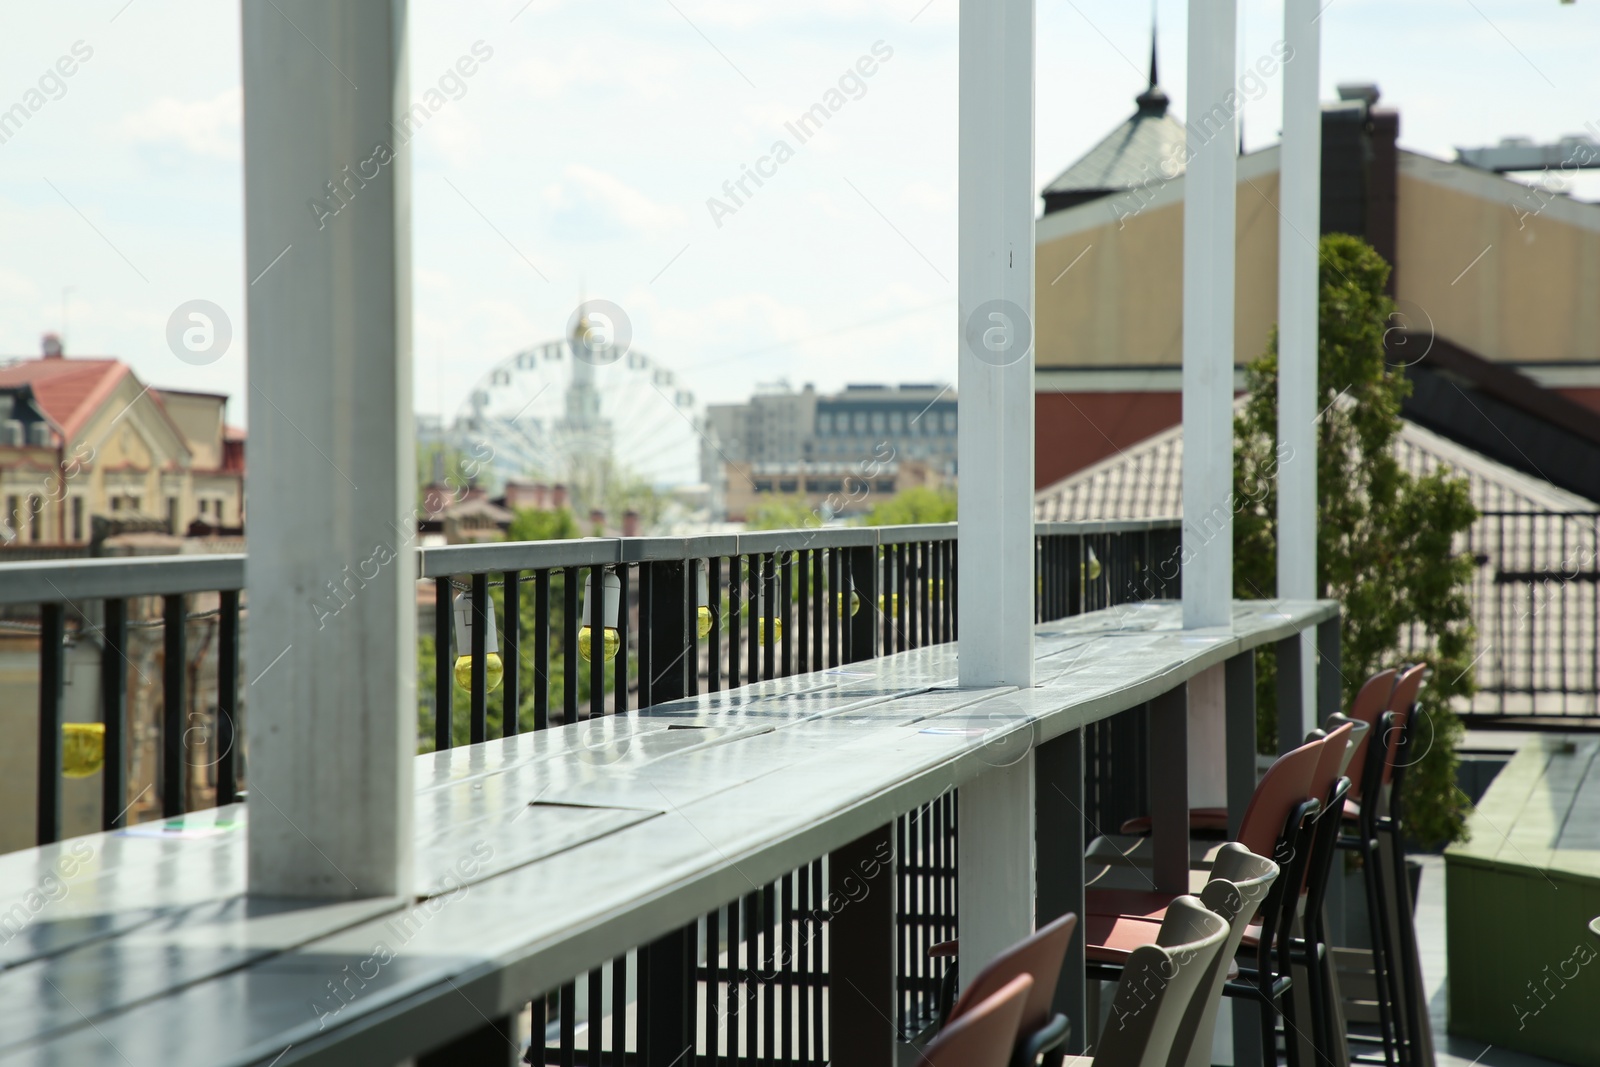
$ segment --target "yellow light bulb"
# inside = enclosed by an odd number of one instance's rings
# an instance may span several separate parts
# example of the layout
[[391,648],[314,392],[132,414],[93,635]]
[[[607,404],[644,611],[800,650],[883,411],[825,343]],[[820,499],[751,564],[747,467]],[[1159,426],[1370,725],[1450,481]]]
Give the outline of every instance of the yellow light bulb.
[[697,633],[700,638],[706,638],[713,628],[714,618],[709,606],[702,605],[697,608]]
[[[849,609],[849,615],[854,616],[858,613],[860,605],[860,597],[853,588],[850,594]],[[836,596],[838,617],[843,618],[845,614],[843,596]]]
[[[603,629],[602,648],[602,658],[606,661],[614,660],[620,648],[620,634],[618,628],[607,627]],[[583,625],[578,632],[578,650],[581,658],[585,661],[590,661],[592,656],[591,641],[591,628]]]
[[[503,661],[497,652],[486,653],[485,670],[486,692],[492,692],[498,689],[503,679],[504,669]],[[463,655],[457,658],[454,667],[454,676],[457,686],[470,692],[473,661],[471,655]]]
[[781,641],[783,629],[783,621],[779,619],[769,619],[763,618],[759,620],[758,635],[758,643],[764,646],[767,642],[767,624],[771,622],[775,642]]
[[1102,565],[1091,548],[1088,553],[1088,557],[1086,566],[1087,578],[1092,581],[1100,578],[1102,573]]
[[103,768],[105,756],[104,748],[105,728],[104,723],[63,723],[62,727],[63,735],[63,775],[68,778],[83,778],[91,776]]

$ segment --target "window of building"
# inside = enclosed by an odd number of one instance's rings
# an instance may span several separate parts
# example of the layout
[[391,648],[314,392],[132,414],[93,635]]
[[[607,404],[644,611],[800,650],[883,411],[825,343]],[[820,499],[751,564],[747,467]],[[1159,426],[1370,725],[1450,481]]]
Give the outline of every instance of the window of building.
[[111,500],[111,509],[114,513],[121,511],[124,502],[122,496],[113,496]]
[[28,498],[30,541],[36,543],[41,542],[44,522],[43,503],[40,497],[35,495]]
[[865,434],[867,431],[867,413],[858,411],[854,415],[854,429],[857,434]]
[[872,429],[874,434],[882,434],[886,428],[886,421],[884,412],[878,411],[872,413],[871,419]]
[[6,508],[5,519],[8,527],[14,533],[20,533],[20,502],[18,496],[13,495],[6,497]]
[[903,432],[904,414],[899,411],[890,412],[889,423],[891,432],[898,435]]
[[953,410],[947,410],[943,416],[943,428],[946,433],[955,433],[957,430],[957,413]]
[[83,498],[79,496],[73,496],[70,501],[71,521],[71,534],[73,542],[80,542],[84,539],[83,524]]
[[166,501],[166,519],[169,529],[169,533],[176,535],[179,533],[178,524],[178,501],[176,497],[168,497]]
[[798,491],[798,483],[797,479],[784,479],[779,482],[778,488],[779,492],[786,493],[794,493]]
[[818,415],[818,431],[820,435],[827,435],[832,433],[832,416],[828,413],[822,413]]

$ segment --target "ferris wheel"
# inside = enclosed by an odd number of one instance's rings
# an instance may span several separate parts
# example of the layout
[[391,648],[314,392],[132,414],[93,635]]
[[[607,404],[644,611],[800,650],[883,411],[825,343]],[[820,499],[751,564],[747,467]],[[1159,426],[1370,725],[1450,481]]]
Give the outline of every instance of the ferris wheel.
[[483,457],[487,446],[496,480],[529,479],[570,485],[580,500],[603,500],[606,483],[622,477],[663,489],[699,481],[702,448],[708,448],[703,417],[693,392],[682,387],[671,370],[638,351],[613,352],[614,359],[595,358],[596,349],[562,338],[519,351],[487,372],[469,391],[453,422],[454,445]]

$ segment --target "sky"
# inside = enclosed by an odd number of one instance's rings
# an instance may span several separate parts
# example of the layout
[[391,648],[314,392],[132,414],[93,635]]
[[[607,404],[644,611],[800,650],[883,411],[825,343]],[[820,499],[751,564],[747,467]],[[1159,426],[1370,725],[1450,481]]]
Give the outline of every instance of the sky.
[[[634,346],[704,402],[740,401],[762,382],[836,390],[848,382],[949,380],[955,376],[957,0],[411,0],[410,79],[413,99],[437,88],[445,101],[407,147],[413,172],[414,367],[417,411],[451,418],[477,382],[516,351],[560,336],[580,298],[612,300],[630,317]],[[68,355],[118,355],[155,386],[243,394],[247,272],[243,248],[238,4],[214,0],[95,0],[51,5],[5,0],[0,12],[0,113],[46,82],[45,102],[0,148],[0,358],[35,355],[43,331],[62,332]],[[1322,97],[1343,81],[1377,82],[1384,103],[1401,110],[1401,146],[1443,158],[1515,134],[1547,141],[1600,124],[1600,3],[1550,0],[1331,0],[1323,13]],[[1126,0],[1038,0],[1035,182],[1040,188],[1130,114],[1147,72],[1152,9]],[[221,358],[200,367],[176,358],[166,339],[169,317],[188,300],[210,300],[231,319],[233,340]],[[1161,81],[1178,115],[1185,115],[1185,2],[1158,0]],[[1251,64],[1281,38],[1282,0],[1240,0],[1240,63]],[[1243,111],[1246,150],[1277,142],[1281,84],[1273,77]],[[735,207],[723,190],[783,138],[795,152]],[[822,131],[800,145],[784,126],[839,87],[848,98]],[[1600,171],[1580,179],[1575,195],[1600,200]],[[480,59],[471,78],[450,74],[465,55]],[[871,77],[847,77],[869,55]],[[51,76],[64,55],[72,76]],[[248,422],[236,398],[229,419]]]

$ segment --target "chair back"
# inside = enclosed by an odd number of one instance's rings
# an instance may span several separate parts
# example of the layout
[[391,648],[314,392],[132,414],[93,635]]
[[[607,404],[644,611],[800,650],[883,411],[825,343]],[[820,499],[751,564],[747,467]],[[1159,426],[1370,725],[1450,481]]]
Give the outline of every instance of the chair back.
[[1227,974],[1228,966],[1279,874],[1278,864],[1255,854],[1235,841],[1222,846],[1213,863],[1212,877],[1199,896],[1204,905],[1228,923],[1228,931],[1213,965],[1208,979],[1203,982],[1182,1018],[1167,1067],[1209,1067],[1217,1013],[1215,1007]]
[[1020,1034],[1027,1037],[1047,1026],[1054,1019],[1053,1001],[1067,950],[1078,920],[1077,914],[1069,913],[1058,918],[1003,952],[977,974],[963,989],[950,1014],[946,1025],[960,1018],[1010,983],[1016,976],[1026,974],[1034,980],[1019,1025]]
[[1141,945],[1130,954],[1112,1000],[1111,1013],[1102,1030],[1099,1046],[1094,1053],[1094,1067],[1166,1067],[1176,1054],[1183,1063],[1189,1050],[1178,1045],[1182,1023],[1196,995],[1212,992],[1207,980],[1228,934],[1228,924],[1193,895],[1178,896],[1167,909],[1155,944]]
[[1344,723],[1326,734],[1322,741],[1323,747],[1311,777],[1308,794],[1326,805],[1335,784],[1341,776],[1341,770],[1347,760],[1350,739],[1354,729],[1354,723]]
[[1404,669],[1398,676],[1386,707],[1395,717],[1392,736],[1386,737],[1385,742],[1388,751],[1383,771],[1383,784],[1388,785],[1392,782],[1396,766],[1400,759],[1405,739],[1409,737],[1411,716],[1427,670],[1427,663],[1419,663]]
[[1340,774],[1350,778],[1353,773],[1350,769],[1355,762],[1355,756],[1365,748],[1365,740],[1371,729],[1367,722],[1354,719],[1341,713],[1335,713],[1327,718],[1322,727],[1323,737],[1347,723],[1352,728],[1339,770]]
[[1360,797],[1366,762],[1365,755],[1367,745],[1374,736],[1380,715],[1387,709],[1389,698],[1393,691],[1397,672],[1391,668],[1375,674],[1363,684],[1351,705],[1349,717],[1373,727],[1362,737],[1355,740],[1353,756],[1350,765],[1350,775],[1353,795]]
[[1023,974],[1015,977],[983,1000],[975,1004],[959,1019],[952,1019],[921,1052],[916,1067],[1007,1067],[1018,1037],[1020,1023],[1033,982],[1030,976]]
[[1319,739],[1307,743],[1279,757],[1267,770],[1258,784],[1243,815],[1237,840],[1256,855],[1271,859],[1291,812],[1311,794],[1311,780],[1322,750],[1323,740]]

